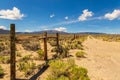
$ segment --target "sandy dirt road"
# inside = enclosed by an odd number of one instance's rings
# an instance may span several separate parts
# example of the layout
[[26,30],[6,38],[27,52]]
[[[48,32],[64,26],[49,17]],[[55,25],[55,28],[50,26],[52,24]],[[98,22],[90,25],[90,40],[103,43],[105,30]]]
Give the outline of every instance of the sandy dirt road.
[[88,69],[88,75],[89,75],[91,80],[120,80],[120,42],[108,42],[100,40],[93,38],[89,38],[88,36],[88,38],[83,44],[85,48],[85,52],[87,53],[86,58],[78,59],[76,59],[76,64],[80,66],[82,66]]

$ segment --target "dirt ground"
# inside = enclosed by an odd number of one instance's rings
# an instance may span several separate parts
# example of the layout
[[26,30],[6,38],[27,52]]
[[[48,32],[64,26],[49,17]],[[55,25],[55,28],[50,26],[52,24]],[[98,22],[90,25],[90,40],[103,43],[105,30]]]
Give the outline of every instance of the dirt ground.
[[[80,66],[84,67],[88,69],[88,74],[91,80],[120,80],[120,42],[109,42],[100,40],[93,38],[88,37],[88,39],[84,42],[83,43],[84,47],[84,51],[88,54],[85,55],[85,58],[76,58],[75,55],[76,52],[80,50],[70,50],[70,54],[74,56],[71,58],[74,58],[77,65]],[[9,80],[9,70],[10,72],[9,66],[5,64],[6,65],[2,65],[7,75],[4,76],[4,79],[0,79],[1,80]],[[26,54],[22,54],[22,56],[23,56],[30,54],[31,54],[34,56],[37,56],[36,53],[33,52],[28,53],[30,52],[24,50],[21,46],[22,45],[17,45],[21,51],[21,53],[26,53]],[[38,79],[39,80],[43,80],[48,76],[46,75],[50,73],[49,69],[45,71]],[[22,74],[19,74],[19,71],[17,74],[17,77],[21,77]],[[48,51],[49,53],[51,48],[50,47],[48,43],[48,47],[49,51]],[[43,62],[39,61],[37,62],[41,63]],[[52,52],[51,54],[48,55],[51,56]],[[33,54],[34,53],[34,55]]]
[[[75,55],[76,51],[77,52],[81,50],[70,50],[70,54],[74,56],[71,58],[74,58],[77,65],[80,66],[84,67],[88,69],[88,74],[91,80],[120,80],[120,42],[109,42],[100,40],[93,38],[89,38],[88,36],[88,39],[83,43],[84,47],[84,51],[88,54],[85,55],[85,58],[76,58]],[[39,79],[42,80],[44,80],[49,71],[49,69],[43,73]]]
[[84,67],[88,69],[88,74],[91,80],[120,80],[120,42],[108,42],[92,38],[88,38],[83,44],[85,48],[85,52],[87,53],[86,58],[83,58],[79,60],[80,59],[76,59],[76,64]]

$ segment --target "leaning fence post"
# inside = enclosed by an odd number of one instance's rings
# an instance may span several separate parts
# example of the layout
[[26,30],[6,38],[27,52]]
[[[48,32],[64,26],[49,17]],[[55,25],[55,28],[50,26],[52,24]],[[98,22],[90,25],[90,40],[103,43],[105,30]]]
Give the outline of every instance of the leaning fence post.
[[57,45],[57,55],[59,52],[59,33],[56,33],[56,37]]
[[15,73],[16,68],[15,65],[16,67],[15,62],[15,58],[16,60],[15,55],[15,24],[10,24],[10,48],[11,52],[10,57],[10,64],[11,62],[10,67],[10,80],[15,80],[16,76],[16,71]]
[[44,32],[44,60],[47,60],[47,32]]

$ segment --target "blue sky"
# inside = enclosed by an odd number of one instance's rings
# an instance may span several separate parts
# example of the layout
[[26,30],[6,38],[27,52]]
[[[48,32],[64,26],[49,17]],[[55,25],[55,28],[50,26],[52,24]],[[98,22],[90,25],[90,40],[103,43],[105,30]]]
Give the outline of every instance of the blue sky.
[[15,23],[16,25],[16,29],[17,31],[28,32],[33,31],[50,30],[52,29],[61,31],[72,32],[95,32],[114,33],[120,33],[120,0],[0,0],[0,28],[5,29],[9,29],[10,22],[11,23]]

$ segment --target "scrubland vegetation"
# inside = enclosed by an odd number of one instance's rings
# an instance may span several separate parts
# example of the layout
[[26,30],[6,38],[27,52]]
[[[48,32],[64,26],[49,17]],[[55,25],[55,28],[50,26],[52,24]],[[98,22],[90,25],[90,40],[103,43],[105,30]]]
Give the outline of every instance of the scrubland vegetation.
[[98,39],[102,39],[103,41],[107,41],[112,42],[113,41],[120,42],[120,35],[118,34],[105,34],[99,35],[101,34],[97,35],[92,35],[92,37],[94,37]]
[[4,74],[4,71],[2,67],[1,66],[0,64],[0,78],[3,78]]
[[87,74],[88,71],[86,71],[88,70],[82,67],[77,66],[74,61],[73,59],[70,59],[66,61],[58,59],[59,60],[53,60],[49,62],[51,73],[52,74],[48,75],[49,76],[45,79],[48,80],[90,80]]
[[76,54],[76,57],[84,57],[84,56],[86,53],[82,51],[78,51],[80,52],[76,52],[75,56]]
[[[87,69],[76,65],[74,60],[69,59],[71,54],[69,52],[72,50],[80,50],[74,53],[75,57],[79,58],[83,58],[87,54],[84,50],[84,47],[82,43],[86,40],[89,35],[90,38],[90,35],[81,34],[80,35],[78,34],[76,35],[76,39],[72,39],[75,37],[71,34],[61,34],[59,38],[59,46],[57,46],[56,43],[56,39],[49,39],[47,40],[50,48],[48,48],[48,54],[50,55],[47,57],[55,60],[50,60],[48,64],[49,65],[50,73],[46,78],[46,80],[90,80],[88,75],[86,74],[88,73]],[[18,78],[25,78],[29,78],[39,71],[41,69],[44,62],[44,54],[43,45],[43,40],[39,40],[40,37],[44,35],[34,35],[28,34],[30,35],[17,35],[16,38],[16,67],[17,67],[16,71],[18,72],[17,75]],[[5,70],[1,65],[5,64],[3,65],[7,66],[10,65],[10,43],[9,36],[7,35],[0,35],[0,78],[4,80],[4,76],[9,74],[9,72],[6,74]],[[91,35],[93,37],[98,39],[102,39],[104,41],[120,41],[120,36],[118,35],[107,35],[102,34],[104,35]],[[56,36],[53,34],[49,34],[49,36]],[[69,60],[64,60],[64,59],[68,59]],[[51,56],[53,57],[48,57]],[[21,74],[20,76],[18,75]],[[58,48],[59,47],[59,50]]]

